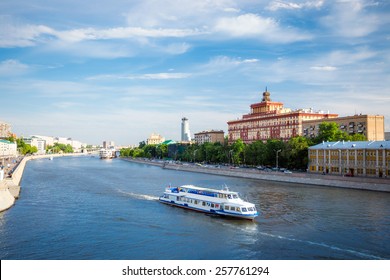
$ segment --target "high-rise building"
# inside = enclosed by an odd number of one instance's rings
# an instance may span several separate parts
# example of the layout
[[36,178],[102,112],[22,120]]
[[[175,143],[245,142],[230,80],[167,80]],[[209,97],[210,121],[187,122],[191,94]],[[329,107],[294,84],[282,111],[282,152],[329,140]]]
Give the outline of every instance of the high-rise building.
[[115,145],[114,141],[103,141],[103,148],[107,149],[115,146]]
[[323,122],[333,122],[337,123],[340,129],[350,135],[357,134],[361,134],[365,136],[369,141],[380,141],[385,140],[384,121],[384,116],[374,115],[363,115],[359,115],[349,116],[327,119],[312,120],[308,120],[303,122],[303,136],[313,138],[318,136],[319,130],[319,125]]
[[250,113],[242,116],[242,118],[236,120],[228,121],[228,137],[229,143],[232,143],[239,139],[246,143],[251,143],[258,140],[265,141],[269,139],[277,139],[287,141],[291,138],[302,134],[302,124],[304,120],[312,120],[326,118],[334,118],[339,116],[336,114],[331,114],[320,111],[315,111],[312,109],[303,109],[293,110],[283,107],[283,103],[271,101],[270,94],[266,88],[261,103],[250,104]]
[[181,141],[184,142],[189,142],[191,141],[191,137],[190,132],[188,119],[185,117],[182,118],[181,131]]

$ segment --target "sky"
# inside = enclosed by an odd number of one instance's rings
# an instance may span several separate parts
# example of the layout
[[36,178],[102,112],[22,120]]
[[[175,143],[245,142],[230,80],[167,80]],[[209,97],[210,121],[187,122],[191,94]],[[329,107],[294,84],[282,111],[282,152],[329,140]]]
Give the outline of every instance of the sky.
[[0,5],[0,121],[11,124],[13,132],[19,136],[38,135],[68,137],[90,144],[101,144],[105,140],[121,145],[137,144],[147,139],[151,133],[159,133],[167,139],[180,140],[181,118],[188,117],[191,133],[214,129],[227,131],[227,121],[236,119],[249,112],[250,104],[260,102],[266,86],[273,101],[283,102],[285,107],[293,109],[311,108],[345,116],[357,114],[385,115],[385,131],[390,131],[390,1],[363,0],[266,1],[242,0],[112,0],[108,1],[92,0],[1,0]]

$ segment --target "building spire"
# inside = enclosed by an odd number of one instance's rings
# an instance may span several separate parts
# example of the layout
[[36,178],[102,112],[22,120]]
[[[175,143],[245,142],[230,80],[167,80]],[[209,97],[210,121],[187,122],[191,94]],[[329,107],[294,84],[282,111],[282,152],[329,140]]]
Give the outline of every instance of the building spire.
[[262,102],[264,102],[271,101],[270,96],[270,94],[267,89],[267,85],[264,93],[263,91],[263,95]]

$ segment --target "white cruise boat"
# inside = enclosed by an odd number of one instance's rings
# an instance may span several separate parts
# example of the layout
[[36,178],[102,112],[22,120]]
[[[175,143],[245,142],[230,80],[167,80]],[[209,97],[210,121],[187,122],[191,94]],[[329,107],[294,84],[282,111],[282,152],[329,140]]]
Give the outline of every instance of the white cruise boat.
[[163,195],[159,199],[160,202],[175,206],[202,212],[231,217],[248,219],[252,220],[259,215],[254,204],[242,200],[237,192],[229,191],[228,189],[224,190],[218,190],[206,188],[203,188],[191,185],[184,185],[180,187],[167,187]]
[[110,159],[115,157],[115,150],[113,149],[104,149],[104,148],[99,151],[99,155],[101,159]]

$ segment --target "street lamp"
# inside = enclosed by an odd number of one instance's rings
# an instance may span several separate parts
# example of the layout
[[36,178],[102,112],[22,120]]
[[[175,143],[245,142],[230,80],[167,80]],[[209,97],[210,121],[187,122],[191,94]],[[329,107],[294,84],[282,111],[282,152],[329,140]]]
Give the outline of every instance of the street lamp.
[[[231,159],[231,163],[233,163],[233,157],[232,159],[233,150],[230,150],[229,153],[229,157],[230,155],[229,159]],[[230,164],[230,161],[229,162]]]
[[278,168],[278,155],[281,151],[281,149],[280,149],[276,151],[276,168]]
[[195,156],[198,149],[196,149],[195,151],[194,149],[193,156],[193,162],[195,162]]

